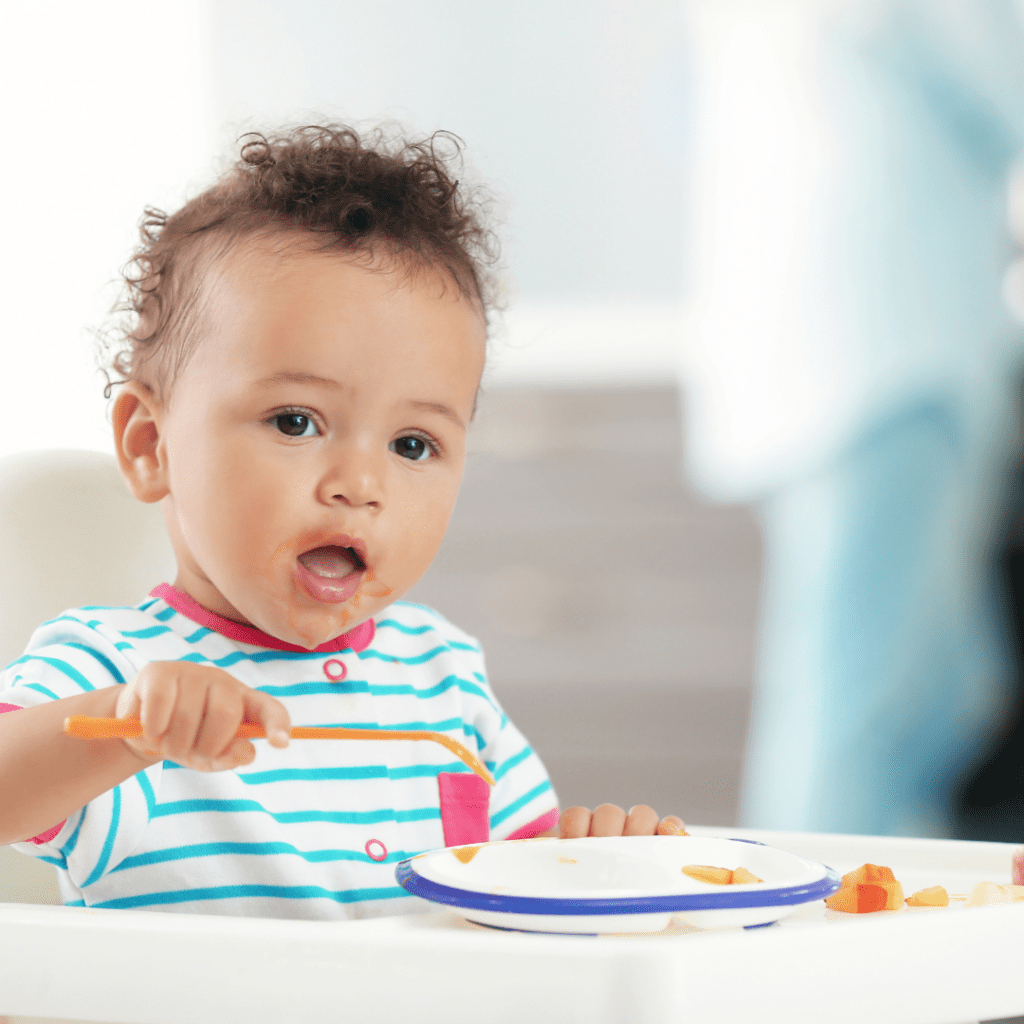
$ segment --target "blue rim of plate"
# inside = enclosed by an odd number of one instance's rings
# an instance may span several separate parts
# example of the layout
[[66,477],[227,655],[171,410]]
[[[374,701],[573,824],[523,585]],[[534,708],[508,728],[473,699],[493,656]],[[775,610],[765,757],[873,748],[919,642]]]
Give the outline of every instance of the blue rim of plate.
[[577,899],[561,897],[531,897],[480,892],[443,885],[428,879],[417,872],[409,859],[397,864],[395,875],[399,885],[412,895],[434,902],[463,908],[511,913],[563,916],[654,913],[738,909],[799,904],[825,898],[841,887],[840,877],[824,864],[826,875],[812,882],[790,887],[729,892],[685,893],[654,896],[622,897],[589,897]]

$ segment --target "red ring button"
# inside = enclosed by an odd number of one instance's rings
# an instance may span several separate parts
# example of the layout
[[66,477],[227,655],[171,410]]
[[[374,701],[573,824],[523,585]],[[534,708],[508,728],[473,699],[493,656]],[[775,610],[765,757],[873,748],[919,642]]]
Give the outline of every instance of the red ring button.
[[347,669],[344,663],[336,658],[331,658],[326,661],[323,666],[323,670],[326,677],[332,682],[338,682],[344,679],[347,673]]
[[383,843],[377,839],[369,839],[365,845],[365,851],[372,860],[379,862],[386,860],[388,853],[387,849]]

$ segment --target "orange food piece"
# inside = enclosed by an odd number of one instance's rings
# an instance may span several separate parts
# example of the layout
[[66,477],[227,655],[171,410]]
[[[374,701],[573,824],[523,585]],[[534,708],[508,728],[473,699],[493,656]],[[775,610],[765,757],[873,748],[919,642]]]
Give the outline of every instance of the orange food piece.
[[845,886],[824,901],[828,909],[849,913],[868,913],[889,909],[890,894],[885,886],[875,883],[863,883]]
[[973,888],[967,903],[968,907],[1002,904],[1011,902],[1010,894],[1005,887],[987,881],[976,884]]
[[844,887],[856,884],[867,883],[890,883],[896,881],[890,868],[869,863],[865,863],[853,871],[848,873],[842,877],[842,886]]
[[759,883],[763,881],[748,870],[742,867],[737,867],[732,873],[731,884],[746,884]]
[[908,897],[905,902],[910,906],[945,907],[949,905],[949,897],[945,888],[937,885],[920,890]]
[[706,865],[687,865],[682,868],[682,872],[690,877],[707,883],[719,885],[728,885],[732,883],[733,872],[729,869]]
[[452,849],[452,852],[457,859],[464,864],[470,863],[480,850],[483,844],[479,845],[467,846]]
[[1017,884],[1012,884],[1003,886],[990,882],[981,882],[974,887],[967,902],[967,906],[971,907],[1024,901],[1024,886]]
[[843,876],[841,889],[824,901],[830,909],[851,913],[865,913],[883,910],[895,910],[903,907],[904,897],[902,886],[895,878],[889,867],[866,863]]

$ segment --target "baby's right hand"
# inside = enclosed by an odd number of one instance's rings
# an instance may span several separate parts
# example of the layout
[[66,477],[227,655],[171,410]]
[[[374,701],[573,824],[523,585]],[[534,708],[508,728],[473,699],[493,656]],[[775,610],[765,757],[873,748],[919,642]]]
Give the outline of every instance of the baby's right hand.
[[264,724],[270,744],[283,748],[289,744],[290,717],[284,705],[272,697],[249,687],[219,668],[187,662],[153,662],[144,667],[134,679],[123,688],[116,705],[117,718],[139,716],[143,729],[141,737],[122,740],[138,756],[151,762],[166,759],[188,768],[203,771],[222,771],[250,763],[255,757],[255,748],[249,740],[234,737],[240,723]]

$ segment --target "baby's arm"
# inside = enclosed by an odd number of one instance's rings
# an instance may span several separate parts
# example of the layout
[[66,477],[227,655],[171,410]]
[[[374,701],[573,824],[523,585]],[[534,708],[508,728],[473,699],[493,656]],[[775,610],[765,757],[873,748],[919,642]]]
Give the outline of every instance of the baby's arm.
[[[139,771],[165,758],[194,770],[219,771],[250,763],[256,754],[252,743],[233,737],[242,721],[265,724],[272,745],[288,746],[289,715],[281,702],[250,688],[222,670],[189,662],[156,662],[146,666],[129,684],[109,687],[0,715],[0,845],[21,841],[46,830]],[[143,735],[136,739],[81,740],[64,734],[64,720],[71,715],[142,718]]]
[[676,835],[685,828],[683,821],[676,816],[672,815],[659,819],[657,812],[645,805],[634,806],[628,813],[615,805],[604,804],[599,806],[592,812],[586,808],[578,806],[571,807],[562,812],[557,828],[543,834],[547,836],[562,838],[580,838],[590,836]]

